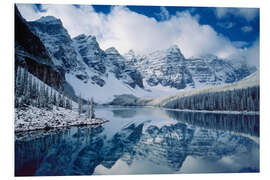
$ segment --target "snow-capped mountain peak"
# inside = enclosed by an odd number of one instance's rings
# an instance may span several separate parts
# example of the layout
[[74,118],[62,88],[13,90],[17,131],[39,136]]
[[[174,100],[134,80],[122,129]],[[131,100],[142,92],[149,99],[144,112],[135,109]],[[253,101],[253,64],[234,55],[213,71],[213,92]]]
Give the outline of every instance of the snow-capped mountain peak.
[[[219,59],[215,56],[209,56],[187,59],[183,55],[180,49],[177,45],[173,45],[165,49],[156,51],[142,55],[137,54],[132,50],[122,56],[115,47],[110,47],[104,51],[100,47],[95,36],[82,34],[77,36],[72,39],[61,22],[61,20],[51,16],[43,17],[36,21],[28,22],[29,27],[41,40],[44,44],[55,65],[65,71],[66,78],[68,82],[74,89],[78,96],[83,90],[79,88],[84,88],[86,92],[103,89],[109,88],[109,81],[113,81],[118,86],[125,90],[125,94],[135,94],[140,91],[139,95],[154,94],[156,90],[160,96],[160,89],[166,89],[166,94],[170,91],[176,91],[184,89],[197,88],[212,85],[234,82],[239,80],[250,74],[248,67],[243,65],[234,67],[230,62]],[[115,91],[113,95],[120,94]],[[88,98],[87,94],[83,94]]]
[[43,23],[58,24],[62,24],[61,20],[56,18],[57,17],[51,16],[42,16],[41,18],[35,21],[36,22]]
[[182,57],[184,57],[181,52],[180,47],[179,49],[178,45],[175,44],[175,45],[170,46],[166,51],[168,52],[166,53],[174,53],[180,55]]
[[135,51],[131,49],[125,54],[127,54],[132,56],[136,56]]
[[90,47],[96,49],[100,49],[100,48],[95,36],[89,35],[88,36],[84,34],[80,34],[82,35],[79,35],[73,38],[74,41],[82,45],[88,46],[92,46]]
[[123,55],[126,60],[126,61],[128,64],[132,64],[133,63],[139,59],[140,59],[140,55],[137,55],[134,50],[130,49],[128,52]]
[[116,48],[115,47],[111,47],[105,50],[106,55],[107,54],[120,55],[120,54]]

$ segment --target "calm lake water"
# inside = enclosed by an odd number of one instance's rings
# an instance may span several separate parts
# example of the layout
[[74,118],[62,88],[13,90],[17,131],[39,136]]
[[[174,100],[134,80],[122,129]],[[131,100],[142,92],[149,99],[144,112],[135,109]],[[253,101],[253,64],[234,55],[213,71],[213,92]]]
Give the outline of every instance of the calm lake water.
[[144,174],[199,173],[222,173],[245,172],[259,172],[259,116],[251,115],[237,115],[181,112],[164,110],[157,108],[115,107],[100,107],[96,109],[96,116],[111,121],[101,126],[93,127],[74,127],[66,129],[50,131],[39,131],[26,133],[17,135],[17,139],[15,142],[15,176],[21,176],[80,175],[125,174]]

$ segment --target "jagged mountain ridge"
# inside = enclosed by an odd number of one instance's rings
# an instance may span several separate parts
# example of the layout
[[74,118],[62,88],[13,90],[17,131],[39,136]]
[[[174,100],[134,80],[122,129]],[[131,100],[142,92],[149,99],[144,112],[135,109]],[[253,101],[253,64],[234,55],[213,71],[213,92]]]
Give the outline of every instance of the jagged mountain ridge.
[[[86,83],[94,84],[98,86],[103,87],[108,77],[110,72],[119,80],[135,89],[136,85],[140,87],[144,87],[141,81],[135,78],[140,77],[140,74],[134,69],[126,67],[123,61],[124,59],[119,53],[114,55],[115,59],[110,57],[113,55],[108,52],[107,53],[100,48],[95,36],[87,36],[83,34],[73,38],[70,37],[67,31],[64,27],[60,19],[57,19],[51,16],[46,16],[48,17],[43,17],[35,21],[29,22],[31,29],[36,35],[40,37],[45,46],[48,50],[54,62],[59,68],[63,68],[67,74],[68,73],[73,74],[76,78]],[[114,71],[110,70],[114,68]]]
[[36,21],[32,21],[28,22],[28,24],[32,32],[36,34],[41,40],[48,51],[55,65],[59,67],[60,68],[62,68],[67,72],[74,70],[79,66],[77,59],[77,54],[73,46],[72,45],[72,40],[67,31],[63,26],[61,20],[51,16],[45,16],[47,17],[42,17]]
[[136,67],[142,73],[147,84],[151,86],[157,86],[159,83],[163,86],[167,86],[178,89],[183,89],[189,86],[194,86],[191,74],[185,65],[187,60],[185,59],[180,50],[175,44],[174,46],[162,51],[155,51],[145,56],[139,57],[136,61],[136,57],[134,56],[134,52],[130,51],[131,55],[126,55],[126,59],[127,58],[130,65]]
[[159,84],[173,88],[180,89],[189,88],[187,87],[196,88],[212,85],[216,85],[235,82],[240,80],[247,76],[256,71],[256,68],[252,67],[249,67],[246,63],[237,61],[236,65],[235,63],[229,60],[220,59],[213,55],[203,56],[195,58],[191,58],[187,59],[183,56],[180,49],[177,45],[174,45],[169,48],[165,50],[154,51],[154,52],[144,55],[136,55],[134,51],[130,50],[129,52],[124,55],[127,60],[128,64],[137,68],[142,73],[143,77],[148,85],[152,87]]
[[[96,91],[103,87],[103,92],[107,93],[110,89],[111,84],[108,81],[114,82],[115,86],[119,86],[119,89],[125,89],[117,93],[117,87],[111,95],[118,95],[121,93],[132,94],[138,96],[152,96],[149,94],[160,95],[163,93],[154,93],[159,87],[166,88],[175,92],[182,89],[188,89],[234,82],[238,81],[255,71],[246,65],[238,66],[234,66],[231,62],[212,56],[194,58],[186,59],[181,52],[180,48],[176,44],[164,50],[155,51],[145,55],[138,55],[132,50],[126,54],[122,55],[113,47],[103,50],[100,48],[99,44],[94,36],[81,35],[71,38],[60,20],[51,16],[47,16],[35,21],[28,22],[30,29],[41,39],[58,69],[63,69],[68,83],[75,89],[76,95],[81,93],[81,88],[91,91]],[[77,88],[78,84],[80,84],[80,88]],[[167,96],[168,90],[165,91]]]

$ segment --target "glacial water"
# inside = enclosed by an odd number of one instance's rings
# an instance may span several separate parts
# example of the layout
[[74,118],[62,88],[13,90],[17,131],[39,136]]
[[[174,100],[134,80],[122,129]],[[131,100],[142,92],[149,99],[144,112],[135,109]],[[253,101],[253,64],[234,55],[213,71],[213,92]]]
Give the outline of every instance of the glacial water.
[[159,174],[202,173],[229,173],[252,172],[259,172],[259,115],[240,115],[224,114],[202,113],[180,112],[147,107],[142,108],[136,107],[98,107],[96,110],[96,116],[109,120],[109,122],[100,126],[92,127],[74,127],[58,130],[29,132],[16,135],[15,146],[15,176],[49,176],[72,175],[100,175],[107,174],[111,175],[118,174],[122,175],[127,174]]

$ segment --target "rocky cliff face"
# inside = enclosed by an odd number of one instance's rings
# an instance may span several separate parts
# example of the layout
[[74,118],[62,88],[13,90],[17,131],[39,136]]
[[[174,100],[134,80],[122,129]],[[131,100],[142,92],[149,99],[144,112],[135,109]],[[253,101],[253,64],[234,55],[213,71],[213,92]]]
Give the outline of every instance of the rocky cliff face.
[[142,80],[142,77],[140,73],[135,67],[131,66],[126,63],[126,59],[113,47],[112,47],[105,50],[106,56],[106,62],[110,68],[109,72],[110,71],[114,73],[117,79],[123,79],[125,83],[129,85],[133,88],[135,88],[137,84],[140,88],[144,88]]
[[65,78],[63,73],[55,67],[46,48],[40,39],[30,30],[28,25],[26,21],[22,17],[16,6],[15,7],[15,71],[19,65],[27,69],[30,73],[34,75],[47,84],[58,89],[62,89]]
[[77,48],[78,52],[81,57],[83,61],[88,67],[97,72],[103,74],[106,72],[105,61],[105,55],[106,55],[102,49],[100,48],[98,43],[96,40],[95,36],[90,36],[92,35],[87,36],[83,34],[73,38],[75,48]]
[[35,21],[29,22],[28,23],[31,30],[33,32],[39,37],[45,46],[48,51],[50,56],[53,60],[54,64],[60,68],[62,68],[66,71],[73,70],[78,66],[77,59],[77,55],[72,45],[72,41],[67,31],[63,26],[61,20],[51,16],[46,16],[48,17],[43,17]]
[[[115,50],[118,53],[110,52],[110,49],[106,52],[100,48],[95,36],[80,35],[71,39],[67,31],[63,26],[61,20],[50,16],[46,16],[48,17],[43,17],[38,20],[28,23],[32,31],[41,39],[48,51],[58,69],[63,69],[67,73],[73,74],[75,77],[85,83],[90,83],[102,87],[106,84],[106,80],[111,73],[120,81],[128,85],[133,88],[137,86],[143,88],[142,79],[139,72],[132,68],[125,65],[125,59]],[[72,85],[72,82],[69,83]]]
[[239,65],[234,65],[232,61],[220,59],[218,57],[211,55],[195,58],[186,59],[182,54],[179,48],[175,45],[163,51],[156,51],[146,55],[136,55],[132,50],[125,54],[125,58],[127,59],[127,63],[137,68],[141,73],[149,86],[153,87],[159,85],[178,89],[193,88],[199,88],[205,86],[236,82],[249,75],[254,72],[253,68],[247,66],[247,64],[243,63]]
[[[134,62],[135,66],[141,71],[148,85],[153,86],[160,85],[178,89],[183,89],[189,86],[193,86],[193,80],[191,74],[185,65],[186,64],[186,60],[177,46],[173,46],[163,51],[156,51],[149,54],[145,56],[143,56],[138,60]],[[129,60],[132,61],[132,59]]]

